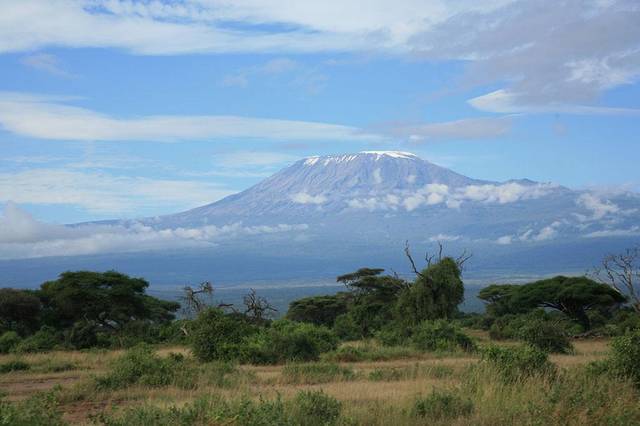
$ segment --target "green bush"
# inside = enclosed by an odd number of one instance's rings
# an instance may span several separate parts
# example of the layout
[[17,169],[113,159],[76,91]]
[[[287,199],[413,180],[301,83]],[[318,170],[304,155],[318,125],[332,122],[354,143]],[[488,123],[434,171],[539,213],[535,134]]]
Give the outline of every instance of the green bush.
[[628,378],[634,382],[636,386],[640,386],[640,330],[627,333],[623,336],[616,337],[612,339],[611,346],[612,350],[610,360],[612,370],[617,374]]
[[527,345],[509,347],[489,346],[482,351],[482,360],[490,365],[499,371],[506,380],[516,380],[520,378],[535,375],[545,375],[555,373],[555,366],[548,360],[548,356],[546,352],[533,346]]
[[407,344],[407,342],[415,328],[409,327],[397,322],[392,322],[381,328],[375,335],[375,338],[381,343],[386,346],[398,346]]
[[231,315],[225,315],[223,310],[211,308],[200,313],[196,319],[191,323],[191,348],[194,355],[198,360],[205,362],[216,360],[238,360],[244,349],[246,339],[258,330],[243,320]]
[[15,347],[14,351],[20,353],[27,353],[44,352],[52,350],[61,344],[61,334],[52,328],[47,326],[44,326],[34,334],[24,339]]
[[341,340],[348,341],[357,340],[363,337],[360,326],[357,324],[352,315],[347,313],[337,316],[333,325],[333,329],[336,334]]
[[338,338],[331,330],[323,326],[319,326],[309,323],[301,323],[284,320],[273,321],[269,328],[263,329],[258,333],[245,339],[240,359],[244,362],[263,364],[294,361],[298,362],[313,361],[319,359],[320,354],[336,349],[338,344]]
[[8,331],[0,335],[0,354],[4,354],[8,353],[12,351],[17,347],[21,340],[19,335],[14,331]]
[[414,417],[424,418],[437,421],[442,420],[451,420],[460,417],[470,415],[473,411],[474,407],[471,400],[463,398],[452,392],[434,390],[429,396],[423,398],[419,398],[415,401],[410,414]]
[[172,385],[187,389],[196,387],[197,371],[189,365],[182,355],[176,354],[163,358],[156,355],[151,347],[142,344],[131,349],[112,363],[110,371],[106,375],[96,378],[96,387],[104,389],[121,389],[135,384],[151,387],[160,387]]
[[461,349],[467,351],[475,350],[475,345],[473,341],[457,327],[448,321],[442,320],[436,320],[434,321],[424,321],[413,328],[410,339],[411,345],[417,349],[428,351],[451,351]]
[[98,346],[97,326],[95,323],[87,321],[80,321],[73,324],[71,328],[65,332],[65,342],[71,347],[77,349],[85,349]]
[[310,364],[289,364],[285,365],[282,371],[282,378],[286,383],[297,384],[309,384],[326,383],[334,381],[346,381],[355,379],[355,373],[351,368],[339,366],[338,364],[328,363],[312,363]]
[[66,424],[63,420],[61,411],[55,394],[50,392],[48,393],[38,394],[26,400],[14,403],[0,400],[0,426],[61,426]]
[[30,369],[30,365],[24,361],[18,360],[13,360],[0,364],[0,374],[7,373],[15,371],[24,371]]
[[552,353],[559,353],[566,354],[573,353],[574,349],[562,325],[555,321],[541,320],[533,321],[519,329],[519,337],[527,343],[544,351]]
[[342,406],[340,402],[334,398],[325,394],[321,391],[300,391],[293,401],[293,406],[291,420],[291,424],[303,426],[329,426],[337,424],[340,416]]
[[636,330],[640,330],[640,315],[631,309],[620,309],[614,314],[612,318],[603,328],[604,334],[611,336],[619,336]]

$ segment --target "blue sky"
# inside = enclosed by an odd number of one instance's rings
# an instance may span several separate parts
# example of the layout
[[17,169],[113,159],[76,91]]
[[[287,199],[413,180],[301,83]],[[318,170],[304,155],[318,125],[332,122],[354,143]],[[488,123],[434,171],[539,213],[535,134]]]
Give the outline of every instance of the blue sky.
[[639,146],[640,116],[640,6],[634,1],[519,1],[457,2],[454,7],[443,1],[337,1],[293,3],[270,0],[117,1],[27,0],[19,2],[0,1],[0,205],[13,201],[41,220],[60,223],[172,213],[205,204],[249,186],[304,156],[374,150],[406,150],[472,177],[497,180],[525,177],[579,188],[598,187],[640,189]]

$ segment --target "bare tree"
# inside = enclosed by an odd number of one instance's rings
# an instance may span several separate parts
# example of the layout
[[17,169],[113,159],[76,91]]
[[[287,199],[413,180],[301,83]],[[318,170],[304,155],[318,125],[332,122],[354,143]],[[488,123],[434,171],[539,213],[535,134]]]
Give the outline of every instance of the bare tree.
[[182,309],[185,317],[192,318],[196,316],[208,306],[212,305],[213,290],[214,292],[211,282],[207,281],[199,284],[195,289],[189,286],[185,286],[183,289],[183,295],[181,298],[182,302]]
[[245,310],[244,314],[252,321],[257,324],[263,323],[272,313],[277,312],[276,308],[268,302],[266,298],[257,295],[255,289],[251,289],[249,293],[245,295],[243,301],[245,306]]
[[611,254],[606,256],[602,261],[601,265],[595,268],[590,275],[602,283],[609,285],[628,298],[631,305],[636,312],[640,313],[640,296],[639,292],[640,282],[640,247],[626,249],[622,254]]
[[[437,243],[438,247],[437,253],[433,253],[425,252],[424,258],[426,262],[428,267],[435,263],[440,262],[443,258],[444,246],[439,240]],[[405,240],[405,246],[404,250],[405,254],[409,261],[413,272],[420,277],[425,278],[424,274],[417,270],[416,264],[412,256],[410,249],[409,242]],[[464,263],[472,257],[472,254],[467,252],[466,248],[459,256],[454,259],[458,267],[463,271]]]

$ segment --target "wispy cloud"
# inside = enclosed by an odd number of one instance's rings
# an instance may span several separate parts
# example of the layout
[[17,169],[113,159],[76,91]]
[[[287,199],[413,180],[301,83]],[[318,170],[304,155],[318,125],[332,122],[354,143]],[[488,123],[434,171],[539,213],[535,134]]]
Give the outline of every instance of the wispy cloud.
[[193,228],[157,229],[138,223],[127,225],[110,225],[90,224],[70,227],[37,221],[31,215],[14,204],[9,202],[0,218],[0,259],[35,258],[53,256],[73,256],[106,253],[139,252],[166,249],[203,247],[212,247],[220,242],[241,237],[287,233],[299,233],[308,230],[307,224],[282,224],[267,226],[245,226],[241,223],[233,223],[222,226],[205,226]]
[[191,180],[156,179],[114,175],[105,173],[63,169],[31,169],[14,173],[0,173],[0,202],[12,201],[18,203],[66,205],[76,206],[94,213],[105,214],[154,214],[165,211],[172,211],[194,207],[215,201],[236,191],[214,183]]
[[22,57],[20,61],[23,65],[61,77],[72,77],[73,75],[64,69],[58,57],[54,55],[46,53],[36,53],[34,54]]
[[381,136],[366,133],[356,127],[327,123],[229,116],[151,116],[130,119],[116,118],[95,111],[66,104],[51,98],[11,93],[0,93],[0,124],[6,130],[19,135],[43,139],[87,141],[114,141],[137,140],[171,142],[186,140],[204,140],[238,138],[249,138],[282,141],[300,140],[365,141],[383,140]]
[[443,140],[461,140],[482,139],[499,137],[506,134],[510,131],[512,118],[508,116],[504,117],[476,118],[470,118],[444,122],[417,124],[394,124],[386,126],[386,130],[389,134],[407,139],[412,142],[416,143],[431,142]]
[[503,113],[524,112],[557,112],[585,114],[630,114],[628,110],[616,108],[591,107],[601,93],[609,89],[637,81],[640,73],[640,10],[634,0],[568,0],[556,2],[519,0],[507,3],[491,11],[475,11],[459,14],[434,25],[412,39],[416,55],[429,60],[465,60],[469,64],[463,84],[470,85],[502,84],[502,90],[474,99],[471,104],[484,110]]

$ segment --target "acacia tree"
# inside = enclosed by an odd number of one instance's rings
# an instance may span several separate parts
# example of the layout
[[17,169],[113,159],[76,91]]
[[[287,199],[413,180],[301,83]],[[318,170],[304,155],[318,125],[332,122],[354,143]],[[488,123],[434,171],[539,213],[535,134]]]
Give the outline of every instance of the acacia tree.
[[351,292],[351,301],[348,308],[348,314],[359,329],[359,333],[364,336],[370,335],[372,331],[376,330],[391,321],[393,317],[393,308],[399,293],[408,287],[409,283],[395,276],[383,275],[384,269],[376,268],[362,268],[357,271],[337,277],[337,282],[342,282]]
[[640,246],[634,248],[626,249],[624,253],[607,255],[602,261],[601,265],[597,267],[591,272],[591,276],[600,282],[610,286],[621,294],[627,297],[633,309],[640,314]]
[[40,300],[32,292],[28,291],[9,288],[2,288],[0,291],[0,335],[3,331],[10,330],[23,334],[27,334],[36,330],[39,326],[41,307]]
[[59,329],[68,328],[79,322],[91,323],[104,330],[119,331],[126,324],[132,321],[141,321],[161,323],[174,319],[174,312],[181,306],[175,302],[161,300],[144,293],[149,285],[147,281],[141,278],[133,278],[115,271],[104,272],[78,271],[62,273],[57,280],[43,283],[36,293],[42,304],[42,315],[44,323]]
[[594,281],[585,276],[575,277],[556,276],[552,278],[514,287],[508,295],[507,302],[515,312],[534,309],[539,307],[555,309],[560,311],[583,326],[587,331],[592,326],[587,312],[596,309],[609,309],[625,302],[626,298],[616,290],[608,286]]

